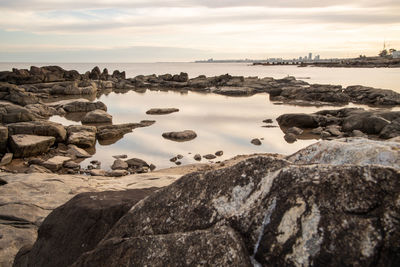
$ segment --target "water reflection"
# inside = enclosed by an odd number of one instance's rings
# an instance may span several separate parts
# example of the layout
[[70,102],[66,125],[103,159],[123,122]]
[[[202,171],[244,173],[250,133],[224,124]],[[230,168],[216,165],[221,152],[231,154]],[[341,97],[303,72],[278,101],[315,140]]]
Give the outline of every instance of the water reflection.
[[[122,139],[96,145],[96,154],[82,163],[84,167],[90,160],[99,160],[102,164],[102,168],[107,169],[111,166],[114,160],[111,156],[119,154],[126,154],[130,157],[136,157],[155,164],[159,168],[175,166],[168,160],[179,153],[185,156],[181,161],[183,164],[194,163],[193,155],[198,153],[202,155],[212,153],[222,149],[225,153],[214,161],[227,159],[239,154],[260,153],[268,152],[273,153],[290,154],[316,141],[312,139],[299,140],[292,144],[286,143],[283,137],[283,132],[279,127],[269,128],[262,120],[272,119],[273,123],[268,125],[277,126],[275,119],[283,113],[300,112],[310,113],[322,109],[315,107],[305,107],[281,105],[275,105],[269,101],[269,94],[262,94],[246,97],[229,97],[220,95],[189,92],[183,94],[179,92],[153,91],[147,90],[146,94],[132,91],[124,91],[124,94],[111,92],[103,95],[98,99],[106,104],[109,112],[113,117],[114,124],[136,122],[143,120],[156,120],[156,123],[149,127],[134,129],[132,133],[128,133]],[[161,133],[173,131],[181,131],[187,129],[193,130],[198,134],[196,139],[186,142],[175,142],[163,138]],[[152,108],[166,108],[168,107],[179,108],[179,112],[163,115],[149,115],[145,112]],[[51,120],[63,123],[65,125],[77,123],[60,117],[53,117]],[[254,138],[263,138],[261,146],[255,146],[249,142]]]

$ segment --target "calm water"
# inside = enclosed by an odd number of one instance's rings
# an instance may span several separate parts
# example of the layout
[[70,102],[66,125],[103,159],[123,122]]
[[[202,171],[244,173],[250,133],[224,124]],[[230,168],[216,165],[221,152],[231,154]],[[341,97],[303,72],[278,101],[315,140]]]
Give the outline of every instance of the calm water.
[[[96,155],[82,163],[84,167],[90,160],[98,160],[102,162],[102,168],[108,169],[114,161],[111,155],[126,154],[130,157],[138,157],[155,164],[159,168],[176,166],[168,160],[179,153],[183,155],[182,164],[194,163],[193,156],[197,153],[202,155],[223,150],[225,155],[214,160],[224,160],[239,154],[260,153],[266,152],[273,153],[290,154],[316,141],[317,140],[299,140],[293,144],[289,144],[284,141],[282,131],[278,128],[264,128],[263,120],[269,118],[274,120],[273,125],[277,125],[275,118],[284,113],[299,112],[311,113],[321,109],[332,109],[332,107],[305,107],[281,105],[275,105],[269,101],[268,94],[260,94],[248,97],[229,97],[211,94],[167,92],[148,90],[144,93],[138,93],[133,91],[103,95],[98,99],[106,104],[115,124],[120,123],[137,122],[147,119],[156,120],[156,123],[149,127],[135,129],[114,144],[108,145],[96,144]],[[276,66],[272,67],[258,66],[251,66],[244,64],[210,64],[188,63],[155,63],[151,64],[58,64],[67,69],[75,69],[81,72],[91,69],[95,65],[101,68],[107,67],[110,71],[117,69],[126,71],[129,78],[141,74],[155,74],[187,72],[191,78],[203,74],[211,76],[227,73],[235,75],[281,78],[288,75],[292,75],[296,77],[310,77],[306,82],[317,83],[326,83],[346,85],[358,84],[395,90],[400,92],[400,69],[354,69],[300,68],[293,66]],[[194,130],[199,137],[189,142],[175,142],[162,138],[162,132],[187,130]],[[168,107],[180,108],[179,112],[167,115],[145,115],[146,111],[151,108],[163,108]],[[26,68],[33,64],[9,64],[0,63],[0,69],[6,70],[12,67]],[[68,125],[78,123],[56,116],[50,119]],[[255,146],[249,142],[254,138],[263,138],[261,146]],[[48,64],[34,64],[40,66]]]

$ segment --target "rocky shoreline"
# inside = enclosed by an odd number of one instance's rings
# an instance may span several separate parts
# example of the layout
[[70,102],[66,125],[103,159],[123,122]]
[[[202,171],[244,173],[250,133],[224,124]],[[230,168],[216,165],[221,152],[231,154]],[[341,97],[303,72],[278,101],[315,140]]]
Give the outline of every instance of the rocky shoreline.
[[[185,265],[198,264],[200,259],[220,265],[281,265],[286,266],[321,265],[395,265],[400,262],[399,224],[400,112],[389,109],[400,105],[400,94],[393,91],[360,86],[315,85],[289,77],[281,79],[222,75],[214,77],[201,76],[189,79],[187,73],[128,77],[124,72],[115,71],[110,75],[106,69],[101,72],[98,67],[84,74],[54,66],[0,72],[0,170],[0,265],[11,266],[18,251],[14,266],[111,266],[131,264],[140,265]],[[151,127],[156,121],[142,121],[115,125],[105,105],[95,97],[112,92],[126,92],[130,90],[136,91],[157,90],[191,91],[243,97],[266,92],[275,104],[318,106],[343,106],[349,103],[363,104],[380,109],[343,108],[336,110],[321,110],[312,114],[283,114],[276,119],[288,143],[304,138],[326,139],[289,156],[279,155],[257,155],[238,157],[228,161],[190,165],[157,171],[155,165],[138,158],[129,158],[125,155],[112,155],[115,159],[110,171],[103,170],[100,162],[94,161],[84,170],[79,163],[95,154],[95,143],[112,144],[137,127]],[[161,137],[178,143],[195,139],[197,134],[189,129],[178,129],[173,132],[164,132]],[[64,126],[48,120],[53,115],[72,118],[83,125]],[[147,111],[156,116],[166,116],[180,109],[156,107]],[[194,154],[194,160],[213,160],[223,155],[223,150],[204,155]],[[169,159],[180,166],[181,154]],[[259,146],[262,140],[255,138],[248,142]],[[268,128],[273,120],[269,118],[264,120]]]
[[[287,157],[279,155],[253,155],[228,162],[223,166],[211,165],[186,171],[183,177],[167,171],[139,174],[118,178],[99,177],[93,180],[83,176],[39,174],[1,174],[4,185],[0,186],[2,229],[3,236],[0,240],[0,259],[8,259],[1,264],[12,264],[12,256],[17,253],[13,266],[119,266],[128,264],[143,265],[187,265],[211,262],[223,265],[250,266],[256,264],[265,266],[278,264],[284,266],[318,265],[322,262],[330,266],[345,265],[362,265],[395,266],[400,259],[399,226],[397,222],[400,212],[398,201],[400,197],[400,143],[395,141],[375,141],[363,138],[350,138],[330,141],[321,141]],[[14,194],[15,190],[20,190],[20,197]]]
[[[348,86],[312,84],[290,77],[281,79],[234,76],[227,74],[214,77],[201,76],[189,79],[187,73],[158,75],[140,75],[133,78],[127,78],[125,72],[115,71],[110,75],[107,69],[101,70],[96,66],[92,71],[81,74],[74,70],[68,71],[57,66],[35,67],[31,66],[30,70],[18,69],[0,72],[0,152],[3,156],[0,165],[3,170],[22,172],[51,172],[75,174],[84,173],[92,175],[104,175],[117,176],[145,172],[157,167],[150,163],[142,162],[138,165],[128,165],[126,169],[107,172],[101,169],[100,164],[93,164],[87,169],[81,171],[79,162],[93,155],[96,141],[102,144],[112,144],[137,127],[149,127],[156,121],[145,121],[122,124],[114,124],[105,104],[95,100],[97,96],[114,91],[175,90],[221,94],[229,96],[247,96],[259,93],[269,93],[271,101],[280,104],[319,106],[323,105],[342,106],[350,103],[363,104],[375,107],[391,107],[400,105],[400,94],[393,91],[360,86]],[[312,133],[315,138],[333,138],[351,136],[370,136],[370,138],[391,138],[399,135],[399,112],[374,112],[357,110],[344,110],[342,111],[322,111],[301,120],[295,119],[296,123],[291,123],[289,118],[296,115],[283,115],[277,119],[282,129],[286,133],[285,140],[291,142],[302,138],[301,132]],[[196,138],[196,133],[187,128],[179,131],[163,133],[163,137],[175,141],[188,141]],[[55,115],[72,118],[83,125],[64,126],[47,120]],[[155,108],[147,111],[148,114],[164,115],[180,111],[174,108]],[[347,122],[357,118],[357,125],[349,126]],[[257,145],[262,144],[260,140],[252,139],[252,143]],[[294,126],[299,127],[301,131],[288,129]],[[66,100],[56,100],[65,97],[70,98]]]

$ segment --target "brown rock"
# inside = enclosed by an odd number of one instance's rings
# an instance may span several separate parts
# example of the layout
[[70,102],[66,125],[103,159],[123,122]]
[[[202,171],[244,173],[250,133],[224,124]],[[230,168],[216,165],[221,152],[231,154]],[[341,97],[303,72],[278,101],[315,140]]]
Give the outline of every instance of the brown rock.
[[20,157],[24,157],[33,156],[47,152],[52,145],[56,142],[54,137],[43,136],[29,135],[21,134],[19,135],[12,135],[10,138],[10,148],[12,152],[16,158]]

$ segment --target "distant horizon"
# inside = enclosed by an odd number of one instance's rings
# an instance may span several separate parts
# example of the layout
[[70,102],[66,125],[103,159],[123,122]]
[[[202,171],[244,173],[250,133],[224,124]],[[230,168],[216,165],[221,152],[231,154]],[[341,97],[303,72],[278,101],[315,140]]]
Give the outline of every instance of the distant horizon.
[[260,59],[277,57],[296,58],[309,53],[318,54],[323,58],[353,58],[361,55],[376,56],[384,47],[400,49],[400,0],[383,0],[379,2],[371,0],[328,0],[324,1],[310,0],[286,0],[282,1],[262,0],[222,0],[218,1],[202,0],[175,0],[171,1],[149,0],[116,0],[111,3],[107,1],[77,0],[50,1],[46,0],[4,0],[0,8],[1,15],[0,22],[0,62],[7,62],[144,62],[190,62],[212,58],[224,59],[247,58]]

